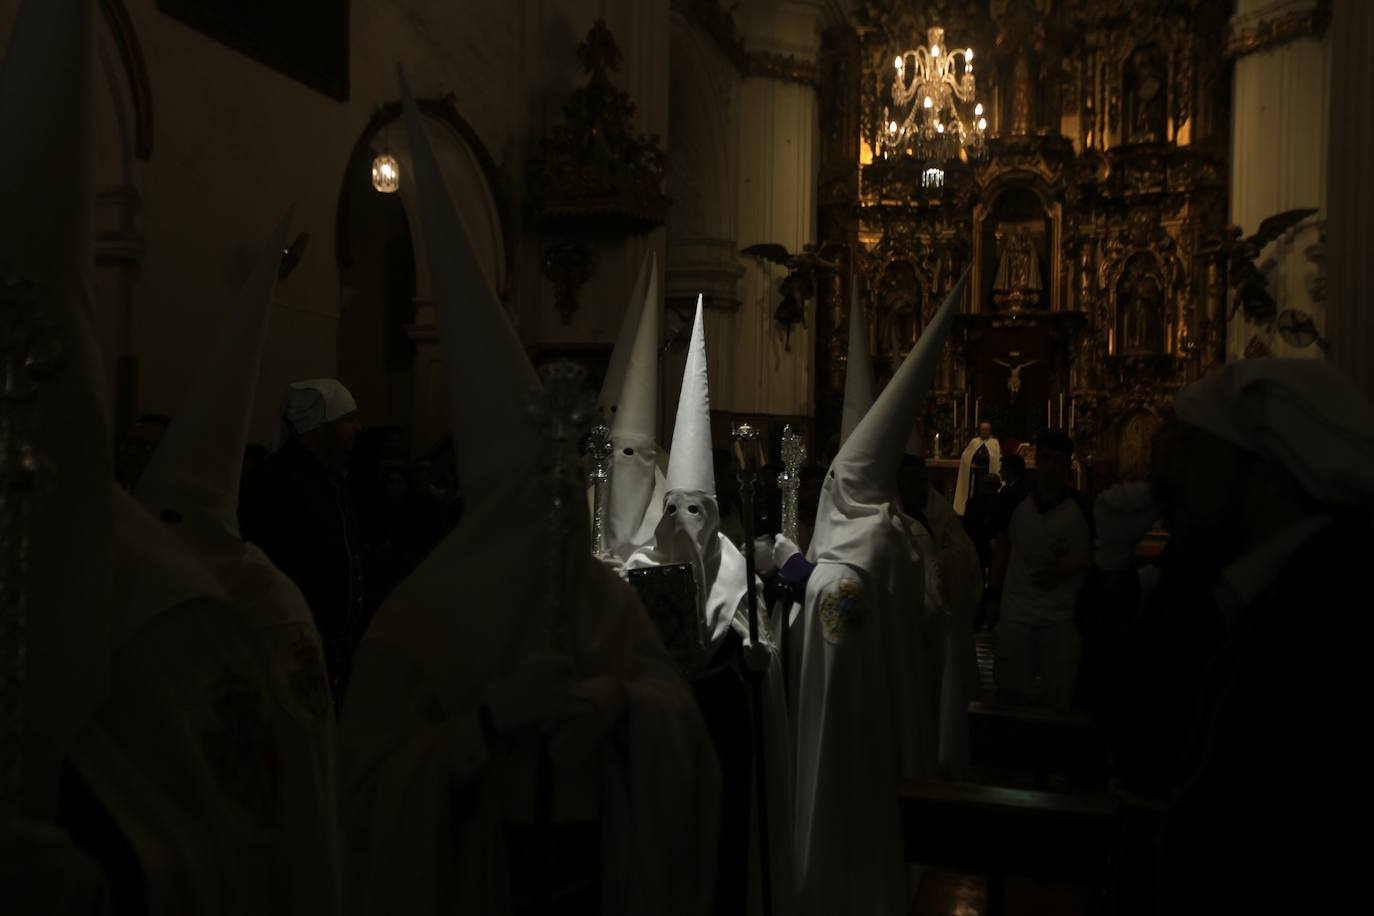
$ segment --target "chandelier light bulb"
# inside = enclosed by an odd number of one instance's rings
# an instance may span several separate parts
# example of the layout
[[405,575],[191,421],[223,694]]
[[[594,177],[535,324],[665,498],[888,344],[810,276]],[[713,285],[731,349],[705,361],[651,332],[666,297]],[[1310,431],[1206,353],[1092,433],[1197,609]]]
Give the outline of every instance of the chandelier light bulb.
[[898,125],[896,121],[891,121],[888,126],[889,133],[896,134],[898,130]]
[[399,188],[399,166],[396,160],[388,154],[384,153],[374,158],[371,171],[373,187],[380,193],[395,193]]
[[943,124],[938,121],[935,125],[936,131],[943,134],[945,129]]
[[983,114],[984,110],[982,103],[976,103],[974,111],[975,116],[980,116]]
[[932,57],[938,57],[940,54],[940,49],[938,45],[931,45],[931,53]]
[[980,118],[977,123],[977,126],[980,131],[986,129],[987,123],[986,119]]
[[927,96],[924,98],[923,107],[926,109],[931,109],[933,106],[933,102],[931,97]]
[[971,64],[973,57],[973,50],[970,48],[965,49],[964,55],[966,63]]
[[904,57],[899,56],[895,58],[894,66],[896,70],[901,71],[904,67]]

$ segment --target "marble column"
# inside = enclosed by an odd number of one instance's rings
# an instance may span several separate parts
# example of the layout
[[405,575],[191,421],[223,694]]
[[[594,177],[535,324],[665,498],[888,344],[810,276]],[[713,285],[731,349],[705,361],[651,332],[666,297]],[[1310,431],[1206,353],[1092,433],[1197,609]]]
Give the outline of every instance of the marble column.
[[[1279,313],[1292,309],[1310,316],[1319,333],[1326,334],[1326,305],[1322,295],[1321,235],[1325,232],[1327,209],[1327,143],[1332,81],[1331,38],[1307,25],[1317,8],[1317,0],[1238,0],[1236,13],[1231,22],[1231,44],[1236,50],[1232,116],[1230,221],[1246,235],[1254,233],[1266,217],[1295,208],[1316,208],[1317,212],[1267,246],[1256,261],[1266,273]],[[1238,315],[1228,324],[1227,345],[1228,360],[1260,355],[1320,358],[1324,354],[1317,344],[1299,348],[1286,341],[1276,326],[1255,325]],[[1276,40],[1253,40],[1272,32],[1284,36]]]
[[1374,5],[1364,0],[1335,0],[1331,30],[1333,88],[1332,86],[1329,152],[1329,181],[1330,201],[1326,244],[1328,262],[1326,334],[1330,341],[1330,359],[1354,377],[1370,400],[1374,402],[1374,307],[1369,289],[1370,255],[1374,248],[1374,109],[1374,53]]

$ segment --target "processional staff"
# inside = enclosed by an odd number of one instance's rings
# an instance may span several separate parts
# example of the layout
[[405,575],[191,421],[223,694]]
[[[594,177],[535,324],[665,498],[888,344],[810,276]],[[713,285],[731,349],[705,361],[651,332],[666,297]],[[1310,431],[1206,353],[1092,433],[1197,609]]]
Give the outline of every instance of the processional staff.
[[[570,568],[581,557],[569,549],[577,523],[576,500],[585,499],[580,449],[586,439],[596,406],[586,382],[585,369],[565,359],[542,369],[543,388],[528,401],[528,416],[538,429],[543,445],[539,478],[544,488],[548,540],[545,554],[547,595],[545,605],[547,617],[542,624],[546,651],[576,658],[576,622],[570,619],[572,608],[567,598],[573,585]],[[540,913],[548,907],[550,894],[547,882],[552,855],[552,820],[554,781],[554,767],[549,748],[548,736],[541,738],[536,786],[537,847],[534,873],[539,876],[535,904]]]
[[[803,438],[787,425],[783,429],[780,451],[784,469],[777,478],[782,498],[780,527],[782,535],[789,541],[800,548],[799,496],[800,478],[800,469],[807,453]],[[788,673],[788,626],[790,614],[789,602],[784,599],[777,603],[772,618],[784,675],[784,683],[790,684]]]
[[41,301],[35,286],[23,281],[12,283],[0,278],[0,441],[0,825],[19,814],[23,789],[23,753],[25,721],[24,694],[28,655],[29,522],[32,500],[49,482],[53,469],[32,443],[36,396],[42,377],[54,369],[60,357],[60,343],[43,326]]
[[594,556],[602,558],[609,554],[606,529],[608,514],[609,486],[609,469],[613,446],[609,431],[603,419],[595,425],[587,435],[587,454],[590,466],[588,476],[593,492],[593,506],[591,524],[591,549]]
[[747,424],[741,424],[734,433],[735,454],[739,467],[739,481],[742,517],[745,530],[746,593],[750,647],[743,660],[750,689],[753,726],[755,792],[757,797],[759,858],[763,912],[767,916],[772,913],[771,865],[765,767],[766,747],[763,707],[767,655],[760,638],[759,614],[753,545],[755,533],[754,495],[757,472],[762,462],[758,432]]

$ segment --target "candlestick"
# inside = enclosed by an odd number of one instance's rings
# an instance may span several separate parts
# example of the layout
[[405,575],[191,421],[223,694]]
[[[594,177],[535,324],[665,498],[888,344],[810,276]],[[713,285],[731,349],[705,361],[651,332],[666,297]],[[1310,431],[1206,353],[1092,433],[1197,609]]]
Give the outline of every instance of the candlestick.
[[1046,429],[1052,428],[1052,399],[1047,399],[1046,406]]
[[1070,412],[1069,427],[1071,432],[1076,426],[1076,401],[1071,398],[1070,401]]
[[1058,422],[1060,427],[1064,428],[1064,393],[1061,391],[1059,395],[1059,399]]
[[974,405],[974,410],[975,414],[974,421],[974,425],[975,429],[980,427],[980,408],[981,398],[975,398]]

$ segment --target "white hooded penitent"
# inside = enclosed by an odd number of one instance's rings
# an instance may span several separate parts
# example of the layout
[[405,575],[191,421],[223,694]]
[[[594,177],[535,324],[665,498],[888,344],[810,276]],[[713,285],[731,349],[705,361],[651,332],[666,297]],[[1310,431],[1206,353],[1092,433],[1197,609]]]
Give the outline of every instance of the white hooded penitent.
[[875,381],[864,310],[861,301],[857,276],[851,285],[851,301],[845,383],[839,445],[845,443],[875,401]]
[[[622,560],[651,540],[662,510],[664,478],[657,465],[658,367],[660,312],[657,258],[652,250],[645,255],[635,291],[613,353],[601,399],[604,419],[609,427],[613,447],[609,483],[607,539],[612,555]],[[616,385],[613,394],[607,390]]]
[[[447,401],[466,505],[463,520],[385,601],[358,650],[341,728],[346,776],[343,810],[352,853],[350,892],[361,912],[505,912],[510,906],[504,822],[533,824],[539,742],[521,732],[501,754],[490,754],[479,715],[491,685],[518,676],[531,656],[551,650],[547,571],[556,557],[566,564],[562,627],[574,679],[617,683],[626,708],[614,742],[599,741],[588,756],[555,757],[552,819],[556,823],[600,818],[605,841],[603,898],[608,910],[677,913],[702,912],[714,859],[698,839],[711,834],[718,781],[708,737],[690,695],[630,589],[590,554],[585,515],[570,538],[555,538],[548,528],[550,510],[538,479],[541,442],[526,409],[542,387],[479,261],[441,173],[417,107],[402,79],[402,96],[415,183],[436,308]],[[452,805],[466,791],[481,816],[467,816]],[[602,706],[584,722],[599,723]],[[586,511],[580,499],[570,509]]]

